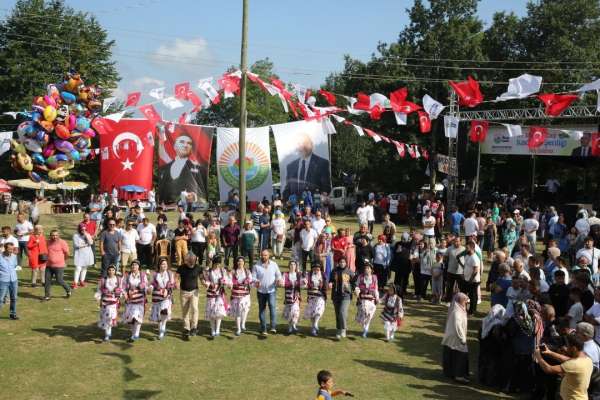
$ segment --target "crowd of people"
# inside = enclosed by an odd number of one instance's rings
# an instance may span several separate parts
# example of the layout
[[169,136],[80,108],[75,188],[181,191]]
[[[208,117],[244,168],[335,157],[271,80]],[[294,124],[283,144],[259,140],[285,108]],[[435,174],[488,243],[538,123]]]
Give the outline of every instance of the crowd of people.
[[[50,300],[53,277],[64,289],[66,297],[87,283],[87,271],[100,259],[100,277],[95,295],[100,307],[98,326],[103,330],[105,341],[111,340],[113,329],[120,321],[131,328],[130,341],[136,341],[146,317],[146,303],[151,303],[148,319],[157,324],[158,339],[164,340],[178,289],[185,340],[198,334],[200,287],[204,288],[206,298],[204,318],[210,322],[210,337],[219,337],[223,318],[231,318],[236,322],[235,336],[243,335],[252,303],[251,291],[256,290],[261,334],[277,333],[277,290],[283,290],[283,314],[290,334],[298,332],[301,317],[309,322],[311,335],[319,336],[320,324],[330,297],[335,315],[337,340],[347,337],[349,308],[355,299],[355,321],[366,339],[380,304],[380,318],[384,326],[386,340],[391,341],[402,323],[406,298],[449,306],[443,341],[443,374],[464,384],[469,381],[468,321],[489,292],[491,311],[481,322],[478,381],[503,391],[530,393],[536,398],[552,399],[558,390],[563,399],[576,399],[593,390],[600,359],[600,276],[598,272],[600,221],[593,210],[579,209],[574,226],[567,226],[565,216],[552,207],[541,210],[510,198],[503,203],[475,204],[463,213],[455,207],[448,211],[440,200],[419,200],[410,206],[408,231],[396,231],[397,216],[389,212],[398,205],[371,196],[356,208],[357,231],[335,227],[326,207],[263,201],[240,225],[236,208],[224,206],[197,219],[181,205],[171,225],[164,210],[157,206],[156,224],[151,223],[138,203],[132,202],[126,210],[94,199],[89,205],[69,244],[53,229],[46,240],[43,225],[30,223],[24,214],[18,214],[15,225],[2,227],[0,266],[0,298],[10,297],[10,317],[16,319],[17,266],[30,268],[33,288],[41,281],[45,288],[43,300]],[[74,270],[71,286],[64,283],[64,272],[72,247]],[[288,258],[287,267],[282,272],[277,261]],[[409,293],[411,274],[413,293]]]

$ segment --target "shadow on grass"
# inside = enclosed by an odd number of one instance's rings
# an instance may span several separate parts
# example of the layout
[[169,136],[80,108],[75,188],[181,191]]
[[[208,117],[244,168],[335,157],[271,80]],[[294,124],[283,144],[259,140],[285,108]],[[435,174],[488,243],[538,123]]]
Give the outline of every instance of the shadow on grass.
[[123,399],[129,400],[130,399],[150,399],[157,395],[161,393],[161,391],[149,390],[125,390],[123,394]]
[[[55,337],[60,336],[69,338],[79,343],[90,342],[102,343],[103,331],[99,329],[96,325],[84,325],[76,326],[56,325],[51,328],[34,328],[32,331],[48,335],[50,337]],[[128,343],[116,341],[112,340],[109,344],[118,346],[122,350],[131,349],[132,345]],[[123,340],[130,336],[127,334],[123,335]],[[113,332],[120,336],[121,329],[120,331]]]
[[485,388],[476,385],[470,386],[465,386],[454,383],[450,383],[442,374],[441,369],[429,369],[414,367],[409,367],[401,364],[374,360],[365,360],[355,359],[354,361],[368,367],[384,371],[404,375],[411,376],[419,380],[423,380],[438,381],[443,380],[449,382],[446,384],[421,385],[413,384],[406,385],[417,390],[435,392],[435,394],[422,394],[423,398],[440,399],[502,399],[507,397],[487,392]]

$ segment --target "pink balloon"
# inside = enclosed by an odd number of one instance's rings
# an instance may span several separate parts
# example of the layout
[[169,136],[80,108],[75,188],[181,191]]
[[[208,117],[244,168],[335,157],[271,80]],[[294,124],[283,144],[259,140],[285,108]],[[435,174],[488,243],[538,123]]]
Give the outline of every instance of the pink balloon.
[[90,128],[88,128],[83,132],[83,136],[90,138],[96,137],[95,136],[96,134],[94,130]]
[[46,104],[55,107],[53,108],[57,108],[57,105],[55,100],[53,97],[46,95],[44,96],[44,100]]
[[47,158],[53,155],[55,151],[55,147],[53,143],[51,142],[44,148],[43,153],[42,153],[45,158]]
[[75,129],[76,125],[76,117],[74,114],[70,114],[69,116],[68,125],[68,129],[71,130]]

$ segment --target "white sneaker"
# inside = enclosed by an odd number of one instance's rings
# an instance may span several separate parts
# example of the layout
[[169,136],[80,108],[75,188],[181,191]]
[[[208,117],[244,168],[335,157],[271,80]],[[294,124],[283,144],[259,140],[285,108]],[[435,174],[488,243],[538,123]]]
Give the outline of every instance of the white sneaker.
[[341,336],[342,338],[346,338],[346,331],[344,328],[341,332]]
[[477,301],[477,305],[481,304],[482,302],[479,298]]
[[341,340],[341,335],[340,334],[336,334],[336,340],[339,340],[337,341]]

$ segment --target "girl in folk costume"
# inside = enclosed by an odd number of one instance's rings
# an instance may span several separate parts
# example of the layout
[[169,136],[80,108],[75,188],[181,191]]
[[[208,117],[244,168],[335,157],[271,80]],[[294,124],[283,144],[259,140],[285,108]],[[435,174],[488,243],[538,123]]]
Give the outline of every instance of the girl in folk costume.
[[107,276],[99,280],[98,290],[95,295],[96,299],[100,301],[101,306],[99,316],[98,327],[104,329],[105,333],[104,342],[110,341],[112,332],[112,327],[117,325],[117,321],[119,304],[119,299],[122,293],[121,278],[116,275],[116,266],[112,264],[107,267]]
[[123,316],[123,322],[131,325],[132,335],[128,342],[133,342],[139,339],[140,331],[144,317],[145,310],[147,279],[146,274],[140,270],[140,264],[138,260],[133,260],[130,265],[130,272],[125,275],[123,285],[123,290],[126,302],[125,307],[125,312]]
[[205,311],[205,318],[210,321],[211,329],[211,335],[213,338],[220,335],[220,327],[222,319],[227,315],[227,310],[228,306],[226,302],[225,293],[225,287],[231,285],[229,273],[221,266],[221,257],[217,256],[212,259],[212,264],[210,269],[204,273],[204,284],[207,288],[207,299]]
[[235,266],[231,275],[231,286],[232,288],[230,301],[231,301],[230,307],[227,314],[235,319],[237,329],[235,333],[236,336],[240,336],[242,331],[246,330],[245,324],[251,306],[250,289],[252,282],[252,273],[245,265],[245,260],[243,256],[237,257]]
[[319,327],[318,328],[319,321],[323,314],[325,309],[327,282],[321,268],[320,263],[313,263],[311,272],[306,276],[305,285],[307,292],[307,306],[304,311],[303,319],[310,319],[312,323],[312,327],[311,332],[312,336],[317,336]]
[[395,285],[391,285],[387,287],[386,292],[381,301],[384,306],[384,308],[380,318],[384,321],[384,328],[386,336],[386,341],[390,341],[394,339],[394,334],[399,327],[404,316],[403,305],[401,297],[396,294]]
[[167,321],[171,319],[172,297],[172,292],[175,286],[175,279],[173,273],[169,269],[168,259],[164,258],[159,259],[158,271],[153,274],[153,278],[149,290],[152,294],[152,306],[150,320],[159,323],[159,332],[158,339],[161,340],[164,338],[166,331],[166,327]]
[[360,324],[363,328],[362,338],[366,338],[368,333],[369,327],[376,310],[376,306],[379,301],[378,281],[376,276],[372,272],[372,266],[369,261],[365,261],[364,270],[364,274],[359,275],[355,292],[357,296],[357,309],[356,322]]
[[285,290],[283,316],[288,322],[289,327],[288,330],[289,333],[297,333],[297,325],[300,314],[300,310],[301,294],[300,289],[304,286],[302,274],[298,270],[298,265],[295,260],[291,260],[289,264],[289,272],[285,272],[283,275],[283,281],[281,285]]

